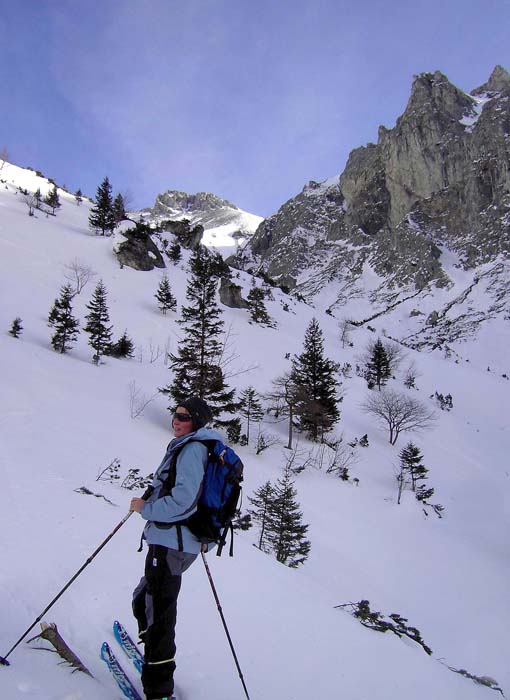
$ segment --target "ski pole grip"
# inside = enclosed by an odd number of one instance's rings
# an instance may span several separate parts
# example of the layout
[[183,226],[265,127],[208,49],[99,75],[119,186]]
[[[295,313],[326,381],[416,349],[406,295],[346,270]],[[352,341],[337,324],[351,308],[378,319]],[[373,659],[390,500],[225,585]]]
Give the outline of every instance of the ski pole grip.
[[154,488],[153,486],[149,486],[141,497],[142,499],[142,500],[146,501],[152,494],[154,490]]

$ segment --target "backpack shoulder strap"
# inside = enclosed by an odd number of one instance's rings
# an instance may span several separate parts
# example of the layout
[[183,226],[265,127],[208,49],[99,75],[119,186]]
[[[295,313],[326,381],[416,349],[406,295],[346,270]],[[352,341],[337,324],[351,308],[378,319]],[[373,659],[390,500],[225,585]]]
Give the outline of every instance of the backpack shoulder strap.
[[160,493],[160,497],[169,495],[175,485],[176,477],[176,469],[177,459],[184,447],[192,442],[197,442],[202,444],[207,447],[209,455],[211,454],[217,441],[216,439],[202,440],[198,440],[193,438],[186,442],[178,448],[172,456],[170,463],[168,474],[164,482]]

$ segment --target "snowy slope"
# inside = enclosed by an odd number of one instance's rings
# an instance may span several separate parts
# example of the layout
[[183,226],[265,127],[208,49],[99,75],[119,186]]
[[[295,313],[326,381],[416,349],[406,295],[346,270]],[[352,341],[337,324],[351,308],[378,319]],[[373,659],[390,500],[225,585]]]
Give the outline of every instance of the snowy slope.
[[[508,591],[509,381],[483,365],[486,350],[506,342],[506,327],[494,323],[489,334],[464,345],[463,360],[409,350],[403,368],[413,361],[418,371],[416,396],[426,403],[435,391],[453,395],[454,410],[439,413],[432,431],[410,436],[421,447],[437,501],[446,507],[443,519],[425,515],[410,492],[397,506],[394,469],[406,435],[392,448],[385,434],[359,408],[367,392],[365,381],[354,375],[343,380],[342,419],[337,430],[348,442],[368,432],[370,447],[356,448],[357,462],[349,469],[359,487],[310,466],[295,479],[312,546],[310,559],[296,571],[288,569],[253,547],[256,529],[237,535],[235,559],[208,557],[252,700],[307,700],[311,697],[390,700],[462,700],[490,698],[494,692],[448,670],[444,664],[494,678],[506,692],[510,687],[508,663],[510,600]],[[133,492],[97,478],[98,472],[118,457],[123,477],[132,466],[147,474],[157,465],[170,436],[166,401],[157,395],[137,420],[130,417],[130,384],[149,398],[171,379],[162,354],[175,349],[180,335],[176,314],[160,315],[153,299],[162,271],[143,273],[119,266],[112,251],[112,239],[95,236],[87,229],[88,203],[77,206],[74,197],[60,190],[62,207],[55,218],[38,212],[31,218],[16,186],[44,192],[50,185],[30,172],[8,164],[0,174],[0,365],[2,369],[0,415],[0,459],[4,499],[0,510],[2,615],[0,655],[7,651],[125,514]],[[98,655],[102,639],[112,640],[110,622],[119,617],[134,635],[129,596],[143,570],[143,555],[136,552],[143,522],[134,514],[44,619],[56,622],[62,635],[95,676],[94,681],[57,664],[57,658],[22,645],[10,656],[11,667],[0,669],[0,698],[7,700],[105,700],[119,697]],[[340,347],[336,319],[277,291],[267,310],[279,322],[276,330],[249,325],[247,311],[224,308],[237,360],[232,385],[267,390],[273,378],[291,366],[285,355],[300,352],[305,329],[315,314],[324,332],[327,355],[353,366],[374,334],[364,328],[351,333],[352,347]],[[178,685],[187,700],[233,700],[244,696],[200,560],[184,576],[178,624]],[[105,282],[115,337],[126,329],[137,345],[136,358],[94,366],[84,332],[70,353],[61,357],[50,348],[46,317],[64,279],[64,266],[75,258],[92,267]],[[429,658],[417,644],[366,629],[335,605],[368,598],[373,609],[406,616],[435,652]],[[280,444],[256,456],[253,446],[238,449],[246,466],[245,498],[268,479],[277,480],[285,463],[286,425],[266,417],[264,430],[280,438]],[[172,288],[180,304],[185,300],[185,261],[167,269]],[[398,335],[407,315],[374,320],[378,332]],[[83,320],[94,281],[76,299],[75,314]],[[24,334],[16,340],[6,333],[16,315],[23,319]],[[113,502],[75,492],[82,485]],[[314,447],[301,436],[299,446],[305,458]],[[251,279],[242,272],[235,281],[249,290]],[[353,302],[347,313],[354,318],[365,312]],[[390,385],[402,389],[401,373]]]

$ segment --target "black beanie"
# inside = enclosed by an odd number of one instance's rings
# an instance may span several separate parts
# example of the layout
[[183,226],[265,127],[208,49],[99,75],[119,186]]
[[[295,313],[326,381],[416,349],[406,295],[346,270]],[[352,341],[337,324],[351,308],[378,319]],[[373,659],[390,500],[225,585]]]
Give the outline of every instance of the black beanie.
[[187,409],[193,420],[193,424],[194,430],[198,430],[199,428],[203,427],[213,419],[212,413],[207,403],[202,399],[198,397],[191,397],[181,402],[179,405]]

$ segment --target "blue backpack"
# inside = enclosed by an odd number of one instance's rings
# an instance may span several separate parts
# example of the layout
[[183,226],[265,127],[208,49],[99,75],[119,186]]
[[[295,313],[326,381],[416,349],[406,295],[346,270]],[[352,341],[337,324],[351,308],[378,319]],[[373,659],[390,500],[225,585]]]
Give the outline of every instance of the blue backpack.
[[[241,485],[244,465],[234,450],[218,440],[196,440],[206,446],[208,450],[208,457],[196,512],[185,520],[173,524],[155,523],[160,527],[177,527],[180,542],[180,526],[185,525],[202,542],[206,544],[214,542],[218,544],[217,555],[220,556],[230,530],[231,535],[230,556],[233,556],[233,528],[232,521],[238,511],[238,506],[241,495]],[[168,476],[159,497],[170,494],[175,483],[176,473],[175,467],[179,451],[173,457]]]

